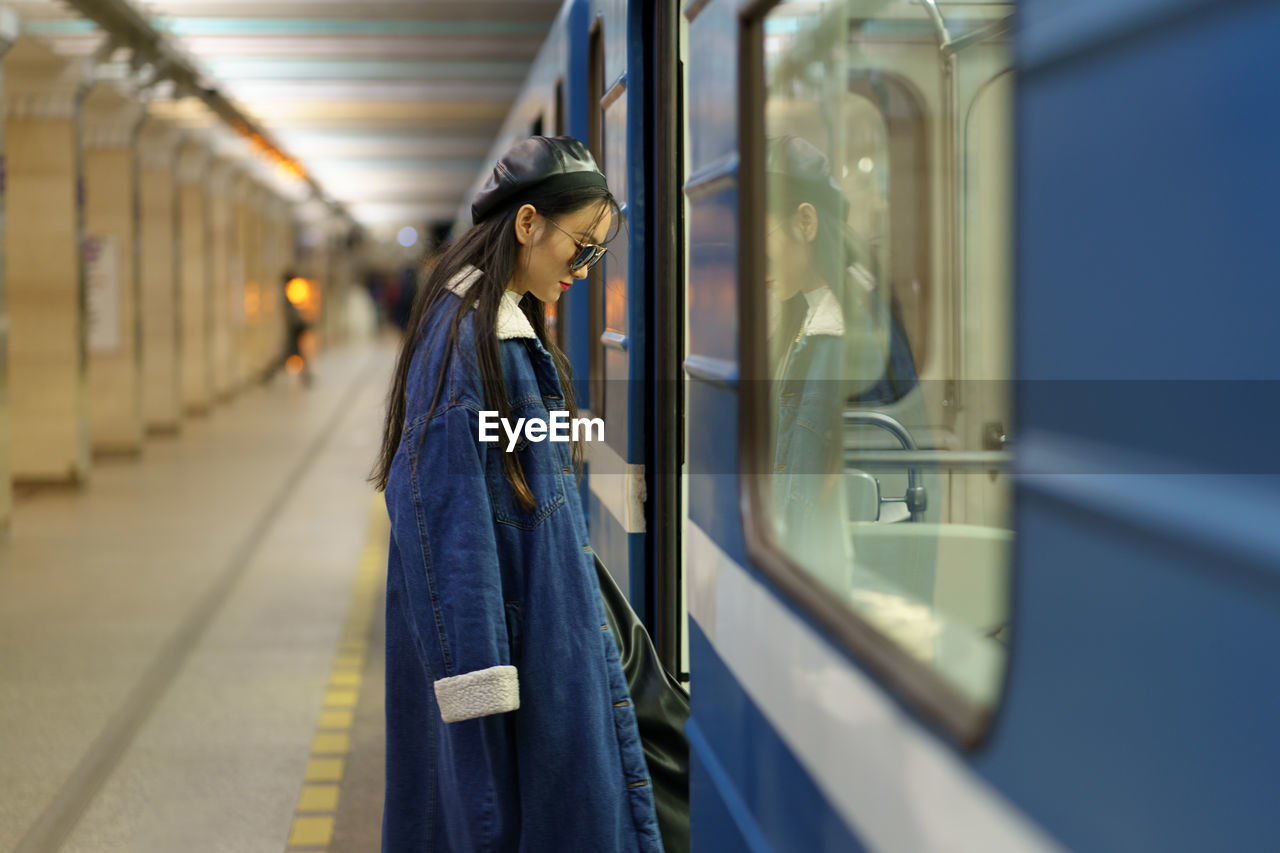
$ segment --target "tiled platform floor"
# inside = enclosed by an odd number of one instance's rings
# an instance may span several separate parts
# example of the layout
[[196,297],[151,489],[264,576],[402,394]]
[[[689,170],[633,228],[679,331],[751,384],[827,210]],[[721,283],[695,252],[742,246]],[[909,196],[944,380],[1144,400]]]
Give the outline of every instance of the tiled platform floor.
[[[373,513],[374,493],[365,480],[377,451],[382,408],[395,353],[390,344],[369,343],[327,352],[317,365],[318,380],[309,391],[283,375],[269,386],[249,388],[202,419],[189,419],[179,435],[150,438],[141,458],[100,460],[84,488],[20,492],[10,530],[0,541],[0,850],[80,852],[285,851]],[[331,850],[376,851],[381,802],[381,573],[363,626],[370,637]]]

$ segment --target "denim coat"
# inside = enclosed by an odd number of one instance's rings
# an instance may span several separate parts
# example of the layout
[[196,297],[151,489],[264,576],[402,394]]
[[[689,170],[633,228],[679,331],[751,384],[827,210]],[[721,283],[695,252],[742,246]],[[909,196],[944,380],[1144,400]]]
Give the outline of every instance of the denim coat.
[[827,286],[804,296],[811,304],[800,330],[788,345],[776,369],[774,392],[774,469],[771,481],[776,532],[780,545],[803,567],[834,591],[843,596],[849,587],[851,556],[848,552],[847,503],[844,492],[842,415],[849,381],[846,372],[848,336],[844,314],[833,292]]
[[[473,338],[474,309],[465,295],[480,273],[473,270],[449,283],[452,294],[422,329],[409,373],[406,421],[385,492],[391,527],[386,614],[386,793],[383,822],[383,851],[480,851],[536,853],[662,851],[649,776],[614,638],[608,631],[568,443],[523,441],[515,447],[537,506],[526,510],[517,500],[500,464],[509,442],[481,443],[477,413],[485,408]],[[563,409],[563,396],[552,358],[538,340],[514,293],[506,293],[495,324],[511,418],[548,418],[549,410]],[[456,310],[466,310],[455,346],[446,353],[447,330]],[[427,412],[440,372],[446,377],[434,413]]]

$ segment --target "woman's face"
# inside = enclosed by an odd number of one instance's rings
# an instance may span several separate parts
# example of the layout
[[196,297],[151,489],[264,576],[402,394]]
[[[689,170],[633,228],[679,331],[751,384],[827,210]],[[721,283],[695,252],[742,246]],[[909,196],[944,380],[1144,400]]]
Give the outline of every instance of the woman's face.
[[766,217],[766,283],[777,300],[786,301],[802,290],[809,289],[819,284],[811,264],[811,242],[816,235],[816,215],[811,204],[805,203],[790,216],[782,216],[770,213]]
[[524,206],[533,214],[526,222],[526,212],[523,207],[516,220],[517,235],[523,245],[520,267],[511,288],[522,294],[528,292],[545,303],[554,303],[576,280],[585,279],[588,274],[587,267],[571,270],[569,265],[580,253],[582,244],[603,244],[612,226],[613,213],[604,201],[570,213],[549,217],[540,215],[529,205]]

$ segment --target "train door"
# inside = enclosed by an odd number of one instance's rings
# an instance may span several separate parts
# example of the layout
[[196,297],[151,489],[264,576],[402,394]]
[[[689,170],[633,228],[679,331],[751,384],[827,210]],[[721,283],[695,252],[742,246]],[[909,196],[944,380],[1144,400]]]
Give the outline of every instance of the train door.
[[684,191],[688,143],[684,69],[687,61],[687,21],[681,13],[681,0],[666,0],[652,5],[653,61],[651,77],[654,94],[649,122],[653,130],[652,166],[650,170],[650,240],[654,284],[645,325],[649,330],[651,358],[650,439],[648,458],[652,460],[646,499],[652,527],[649,543],[654,592],[652,637],[663,665],[683,681],[688,682],[687,616],[683,540],[684,521],[687,513],[687,478],[685,470],[687,439],[685,357],[688,348],[686,258],[688,216]]
[[753,3],[711,0],[689,5],[689,180],[688,520],[684,530],[690,607],[692,819],[694,849],[737,850],[955,849],[1028,851],[1056,849],[1054,842],[982,777],[978,752],[1005,693],[1014,533],[1009,510],[1010,245],[1009,4],[862,1]]

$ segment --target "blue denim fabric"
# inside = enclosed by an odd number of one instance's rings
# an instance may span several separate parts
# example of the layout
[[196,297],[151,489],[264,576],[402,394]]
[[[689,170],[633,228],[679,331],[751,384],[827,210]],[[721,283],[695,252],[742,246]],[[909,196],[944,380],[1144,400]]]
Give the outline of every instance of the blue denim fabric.
[[841,596],[847,592],[850,562],[843,546],[848,538],[843,473],[843,443],[842,420],[846,383],[843,376],[846,342],[840,335],[804,336],[789,348],[776,383],[774,468],[772,486],[774,517],[779,544],[801,565]]
[[[386,786],[383,851],[519,851],[533,853],[662,851],[647,769],[614,638],[608,633],[568,444],[524,441],[516,449],[537,505],[530,511],[519,504],[501,469],[507,441],[489,444],[478,441],[478,412],[485,408],[473,344],[473,311],[464,318],[454,352],[446,352],[444,332],[462,300],[452,294],[426,327],[411,365],[406,421],[385,494],[391,525],[386,621]],[[535,338],[513,337],[500,342],[501,362],[512,417],[546,417],[564,405],[552,358]],[[445,723],[435,688],[437,681],[514,665],[518,678],[519,709]],[[436,379],[444,370],[446,379],[435,412],[427,416]],[[466,701],[488,702],[480,692]]]

